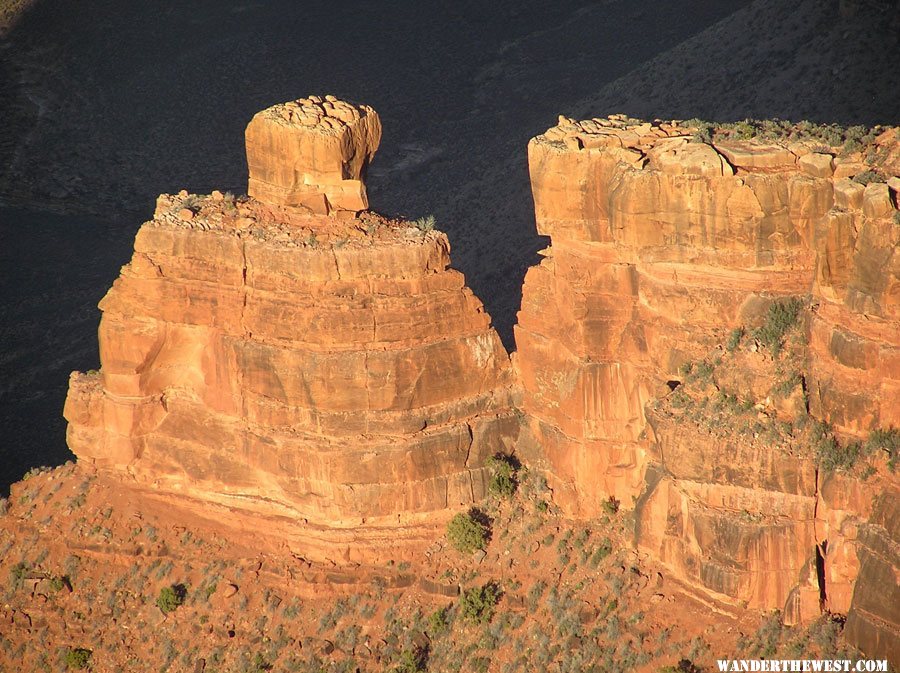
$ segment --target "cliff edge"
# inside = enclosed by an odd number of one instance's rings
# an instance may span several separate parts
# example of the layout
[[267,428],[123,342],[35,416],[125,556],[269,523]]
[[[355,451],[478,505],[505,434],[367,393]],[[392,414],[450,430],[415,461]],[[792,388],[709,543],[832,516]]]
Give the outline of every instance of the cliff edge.
[[[784,609],[787,620],[806,621],[823,610],[850,614],[849,629],[866,652],[887,652],[900,633],[895,596],[873,600],[887,567],[898,568],[898,531],[885,512],[896,503],[900,482],[893,470],[900,418],[900,219],[897,208],[900,143],[896,129],[850,130],[773,122],[716,126],[698,122],[643,122],[615,115],[578,122],[567,118],[529,143],[528,152],[538,230],[553,240],[541,263],[527,272],[516,334],[516,363],[535,455],[546,460],[558,501],[579,517],[599,514],[609,499],[635,509],[635,541],[693,584],[728,600],[760,609]],[[870,457],[863,477],[853,465],[860,453]]]

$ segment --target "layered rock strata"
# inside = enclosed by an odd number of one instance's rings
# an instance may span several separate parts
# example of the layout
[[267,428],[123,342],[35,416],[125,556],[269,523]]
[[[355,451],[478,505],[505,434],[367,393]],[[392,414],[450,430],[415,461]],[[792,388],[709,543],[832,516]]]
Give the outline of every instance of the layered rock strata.
[[367,167],[379,145],[382,131],[380,118],[370,106],[357,105],[326,95],[299,99],[265,109],[254,116],[246,130],[246,147],[249,176],[248,194],[264,202],[283,205],[308,207],[313,213],[326,214],[345,211],[358,212],[369,207],[364,179]]
[[[160,196],[153,219],[139,228],[133,257],[100,305],[100,372],[72,375],[65,411],[70,449],[79,457],[161,489],[333,528],[397,525],[423,515],[462,507],[484,496],[484,458],[513,446],[517,423],[510,409],[511,372],[508,357],[480,302],[465,285],[463,274],[451,269],[446,235],[367,213],[339,218],[311,213],[309,209],[220,194],[197,195]],[[302,156],[324,156],[317,137],[301,136]],[[248,148],[260,132],[260,115],[248,127]],[[331,204],[332,185],[327,183],[318,192]]]
[[[574,514],[595,515],[610,496],[627,507],[636,506],[637,542],[698,587],[756,608],[786,608],[789,619],[808,618],[823,608],[853,615],[851,599],[866,593],[856,581],[861,557],[871,558],[872,579],[898,566],[896,532],[865,505],[878,491],[896,499],[899,484],[894,476],[858,487],[857,497],[838,503],[824,495],[827,478],[808,450],[793,454],[739,439],[724,441],[718,432],[678,422],[652,408],[683,384],[685,366],[713,355],[732,329],[759,326],[774,299],[801,296],[811,307],[809,322],[802,330],[808,343],[804,383],[809,413],[843,433],[863,438],[873,429],[900,425],[900,254],[896,191],[877,179],[861,153],[840,152],[817,139],[748,141],[723,132],[703,142],[692,128],[676,123],[645,123],[616,116],[579,122],[567,118],[529,143],[528,154],[538,230],[552,239],[541,264],[527,272],[516,334],[517,362],[530,433],[544,452],[557,499]],[[895,129],[887,129],[865,151],[884,177],[900,173],[900,148]],[[896,615],[869,605],[866,629],[894,642],[900,630]],[[793,414],[763,394],[757,412],[776,420]]]

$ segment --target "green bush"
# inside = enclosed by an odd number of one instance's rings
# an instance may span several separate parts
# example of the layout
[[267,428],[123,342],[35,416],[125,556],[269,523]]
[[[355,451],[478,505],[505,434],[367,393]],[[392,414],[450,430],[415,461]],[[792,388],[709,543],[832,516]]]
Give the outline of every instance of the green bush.
[[485,465],[491,475],[489,486],[489,492],[501,498],[511,498],[515,493],[518,487],[518,470],[520,465],[514,456],[503,454],[498,454],[487,460]]
[[467,513],[455,515],[448,525],[447,532],[448,540],[454,548],[463,553],[470,553],[485,547],[489,538],[489,529],[484,520],[484,516],[474,508]]
[[30,571],[29,566],[23,562],[19,562],[10,569],[10,580],[14,588],[20,586]]
[[394,673],[419,673],[427,670],[427,666],[429,651],[428,646],[422,646],[411,649],[407,649],[403,651],[396,666],[392,669]]
[[495,583],[490,582],[480,587],[475,587],[465,590],[460,597],[460,612],[463,618],[471,622],[479,624],[485,624],[491,621],[497,604],[501,596],[501,590]]
[[67,668],[78,669],[84,669],[89,666],[92,654],[92,651],[88,649],[79,647],[67,650],[64,656],[64,662]]
[[709,122],[696,118],[695,118],[684,121],[682,125],[685,127],[694,129],[694,133],[691,139],[695,142],[701,142],[708,143],[712,142],[712,138],[714,131],[714,126]]
[[429,615],[428,622],[428,630],[429,634],[432,638],[441,636],[448,632],[451,622],[451,613],[449,607],[445,607],[437,610]]
[[187,588],[182,584],[177,584],[162,588],[156,601],[157,607],[164,613],[169,613],[173,611],[183,604],[187,594]]
[[619,511],[620,505],[620,501],[615,498],[612,494],[607,500],[603,502],[602,506],[604,511],[609,515],[614,515]]
[[71,592],[72,587],[70,578],[66,575],[61,576],[55,576],[50,579],[50,587],[55,591],[60,591],[67,587]]
[[429,216],[417,218],[413,223],[417,229],[424,233],[434,230],[436,223],[435,217],[432,215],[427,215]]
[[885,182],[885,180],[881,175],[874,171],[870,170],[866,170],[854,176],[852,179],[856,182],[863,185],[867,185],[871,183],[878,183]]
[[738,327],[730,332],[726,345],[727,352],[732,352],[736,350],[744,337],[745,331],[743,327]]
[[815,422],[810,432],[810,439],[817,462],[821,468],[827,471],[833,471],[837,469],[849,469],[853,467],[862,453],[862,445],[858,442],[851,442],[845,445],[840,442],[833,434],[827,423]]
[[880,450],[887,452],[890,458],[894,458],[900,450],[900,429],[890,427],[885,429],[876,429],[872,431],[867,439],[866,444],[867,452],[872,452]]
[[802,300],[796,298],[777,300],[770,305],[764,325],[754,330],[753,336],[769,349],[775,358],[779,355],[783,346],[784,338],[788,331],[799,323],[800,315],[804,305]]
[[601,561],[607,557],[612,551],[612,541],[608,538],[604,538],[596,549],[591,557],[591,564],[593,567],[597,567]]

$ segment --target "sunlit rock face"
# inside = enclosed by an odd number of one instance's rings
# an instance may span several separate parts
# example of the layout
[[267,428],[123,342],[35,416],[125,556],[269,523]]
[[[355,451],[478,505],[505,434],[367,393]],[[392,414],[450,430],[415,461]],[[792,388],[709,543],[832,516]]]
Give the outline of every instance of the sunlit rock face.
[[451,511],[478,500],[484,493],[484,458],[512,448],[518,424],[510,408],[511,371],[508,357],[481,304],[451,265],[446,235],[365,212],[364,170],[381,137],[378,117],[370,108],[350,106],[326,96],[270,108],[254,117],[247,129],[251,197],[161,195],[153,218],[137,231],[134,255],[101,303],[100,372],[72,375],[66,409],[69,445],[76,455],[158,487],[269,514],[283,514],[324,527],[366,527]]
[[[791,438],[769,445],[752,435],[725,440],[720,428],[705,426],[702,408],[689,423],[668,401],[685,379],[685,365],[706,359],[722,363],[709,377],[714,389],[737,391],[755,403],[752,413],[771,423],[791,420],[799,405],[849,438],[865,438],[871,429],[900,426],[900,255],[896,189],[882,181],[900,172],[900,145],[895,129],[884,130],[859,151],[839,149],[798,132],[763,140],[724,131],[703,137],[687,124],[639,121],[617,116],[578,122],[566,118],[528,144],[528,155],[538,231],[552,239],[541,263],[527,272],[516,334],[516,362],[530,437],[545,458],[557,501],[575,515],[601,515],[610,495],[635,514],[637,545],[665,561],[681,578],[727,601],[765,609],[784,609],[789,622],[808,620],[824,609],[847,613],[862,646],[898,641],[898,616],[872,599],[875,578],[898,566],[896,529],[885,516],[873,515],[872,499],[897,499],[898,479],[885,468],[866,482],[820,471],[810,450]],[[789,403],[771,398],[760,382],[782,376],[780,361],[762,351],[731,356],[723,347],[732,330],[761,324],[772,301],[799,296],[811,307],[801,328],[804,381]]]
[[369,208],[365,182],[365,172],[380,143],[382,129],[379,115],[369,106],[352,104],[327,95],[299,99],[265,109],[254,116],[246,130],[246,147],[249,172],[248,195],[267,203],[294,206],[302,205],[316,213],[327,214],[344,211],[357,212]]

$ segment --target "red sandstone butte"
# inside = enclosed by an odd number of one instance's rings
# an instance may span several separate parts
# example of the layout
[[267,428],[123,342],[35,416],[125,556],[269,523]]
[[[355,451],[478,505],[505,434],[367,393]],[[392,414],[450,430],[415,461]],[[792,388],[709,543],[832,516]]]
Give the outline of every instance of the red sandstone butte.
[[[788,621],[808,620],[824,609],[850,614],[849,630],[867,652],[882,651],[900,635],[897,584],[878,600],[879,585],[899,567],[896,506],[900,485],[892,472],[864,482],[819,470],[812,456],[749,440],[727,440],[697,424],[673,423],[674,415],[658,405],[683,378],[679,367],[715,352],[731,329],[758,324],[773,300],[788,296],[810,297],[807,386],[810,416],[830,422],[838,432],[864,439],[872,429],[900,426],[900,246],[896,193],[885,182],[862,185],[866,156],[843,156],[820,141],[738,140],[717,133],[712,143],[697,140],[692,129],[675,123],[645,122],[615,116],[577,122],[567,118],[529,143],[528,156],[538,230],[553,240],[541,263],[527,272],[516,333],[516,362],[530,434],[548,466],[555,499],[575,515],[594,516],[610,494],[635,511],[637,545],[664,561],[684,580],[721,598],[760,609],[785,609]],[[752,390],[755,380],[779,375],[775,364],[761,353],[731,375],[742,390]],[[870,149],[882,171],[897,173],[900,145],[894,128],[881,134]],[[759,412],[766,420],[784,413],[763,397]],[[817,580],[817,548],[825,579]]]
[[266,203],[293,206],[303,206],[317,214],[327,214],[337,211],[361,211],[369,207],[364,179],[366,168],[377,150],[382,132],[380,118],[371,107],[352,104],[327,95],[299,99],[265,109],[254,116],[246,130],[246,147],[249,172],[248,194]]
[[[65,409],[70,447],[79,458],[159,489],[269,515],[284,514],[322,528],[349,528],[401,523],[464,507],[485,495],[484,459],[499,451],[511,451],[518,425],[510,406],[511,370],[508,357],[480,302],[465,285],[463,274],[451,269],[447,236],[367,213],[337,218],[282,204],[294,198],[272,186],[283,176],[300,176],[305,159],[323,162],[310,188],[321,189],[326,203],[355,209],[366,205],[359,170],[378,142],[377,116],[368,108],[342,108],[326,99],[316,104],[347,119],[327,132],[271,119],[280,110],[304,110],[299,106],[277,106],[256,116],[247,131],[252,177],[264,163],[271,183],[251,177],[251,191],[261,198],[181,195],[159,197],[154,217],[138,230],[133,257],[101,303],[100,373],[73,373]],[[282,171],[277,153],[259,153],[263,138],[291,138]],[[339,176],[356,176],[350,197]],[[334,175],[321,168],[334,159]]]

